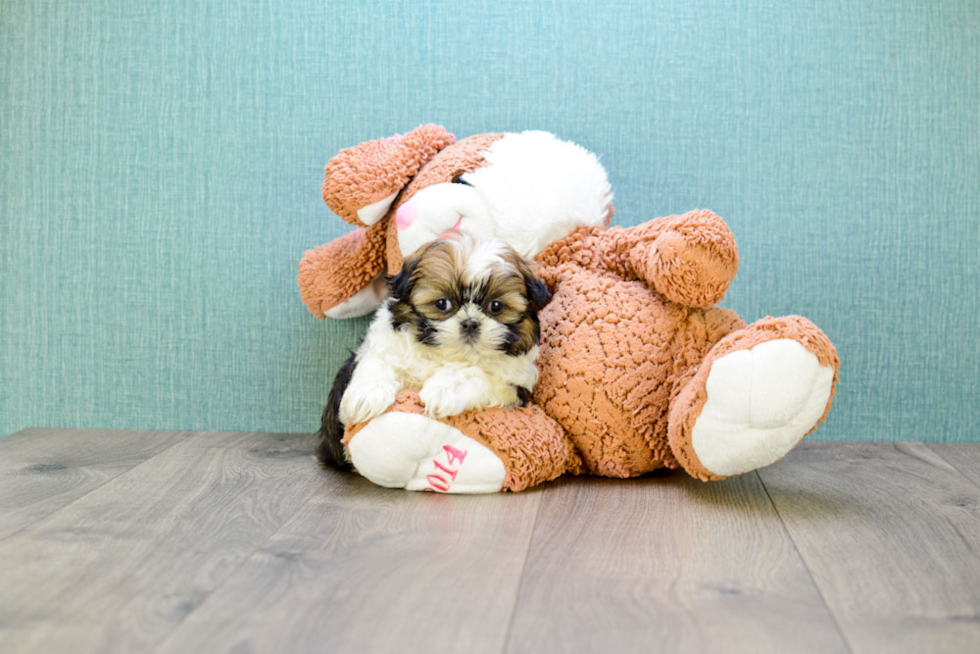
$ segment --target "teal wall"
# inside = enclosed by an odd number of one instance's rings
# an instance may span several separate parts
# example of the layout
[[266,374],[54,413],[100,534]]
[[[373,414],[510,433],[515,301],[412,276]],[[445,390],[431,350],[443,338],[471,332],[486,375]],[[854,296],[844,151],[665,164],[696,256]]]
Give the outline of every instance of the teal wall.
[[301,253],[348,230],[318,197],[324,163],[337,149],[433,121],[461,135],[493,130],[546,129],[600,153],[616,192],[617,223],[634,224],[654,216],[707,206],[728,219],[742,250],[742,268],[726,303],[750,320],[769,314],[801,313],[818,322],[837,344],[844,363],[836,406],[819,437],[830,439],[980,439],[980,7],[975,0],[827,2],[650,2],[638,0],[435,2],[319,2],[244,0],[217,2],[87,2],[4,0],[0,17],[0,435],[29,426],[127,427],[275,431],[314,431],[334,370],[365,328],[365,321],[323,322],[309,316],[299,298],[294,276]]

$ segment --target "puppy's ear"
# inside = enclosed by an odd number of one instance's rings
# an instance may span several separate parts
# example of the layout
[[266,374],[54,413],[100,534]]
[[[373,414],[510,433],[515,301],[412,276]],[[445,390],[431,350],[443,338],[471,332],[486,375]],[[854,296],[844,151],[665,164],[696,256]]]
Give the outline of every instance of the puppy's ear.
[[406,299],[411,292],[414,283],[413,276],[418,264],[418,259],[414,258],[405,262],[400,271],[395,276],[386,278],[392,296],[397,300]]
[[545,307],[552,297],[548,289],[541,279],[536,276],[536,263],[532,260],[523,257],[511,248],[507,247],[508,253],[504,255],[515,267],[517,271],[524,279],[526,295],[531,307],[535,312]]
[[535,276],[531,275],[525,274],[525,282],[528,299],[535,311],[538,311],[545,307],[552,298],[551,294],[543,282]]

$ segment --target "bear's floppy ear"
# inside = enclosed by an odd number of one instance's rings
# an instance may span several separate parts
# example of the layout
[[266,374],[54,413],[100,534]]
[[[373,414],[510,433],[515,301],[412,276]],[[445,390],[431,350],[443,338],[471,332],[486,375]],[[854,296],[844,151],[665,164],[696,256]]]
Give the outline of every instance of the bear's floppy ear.
[[421,125],[406,134],[364,142],[356,146],[342,150],[329,161],[326,167],[322,192],[323,199],[331,210],[347,222],[359,226],[370,226],[381,220],[387,213],[397,195],[426,163],[432,159],[439,151],[455,142],[455,137],[439,125]]
[[381,224],[366,229],[360,228],[305,253],[299,267],[298,281],[302,298],[311,313],[320,318],[325,317],[328,311],[348,302],[361,290],[367,288],[384,269],[384,254],[385,232]]

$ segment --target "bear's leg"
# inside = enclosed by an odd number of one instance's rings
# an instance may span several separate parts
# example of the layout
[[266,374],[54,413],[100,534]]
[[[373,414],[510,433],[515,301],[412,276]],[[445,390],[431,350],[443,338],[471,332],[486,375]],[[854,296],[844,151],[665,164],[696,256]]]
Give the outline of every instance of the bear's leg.
[[352,463],[359,473],[378,485],[389,487],[455,493],[490,493],[505,490],[516,491],[553,479],[566,472],[581,472],[581,458],[558,425],[535,405],[515,410],[493,409],[469,412],[441,420],[425,417],[417,391],[402,391],[390,411],[364,424],[348,429],[345,439]]
[[506,474],[503,462],[490,449],[451,426],[420,414],[396,411],[391,411],[368,422],[352,439],[349,446],[351,460],[356,470],[375,484],[386,487],[461,493],[492,493],[502,490]]
[[715,345],[675,399],[670,410],[668,433],[671,449],[681,464],[691,475],[703,480],[715,480],[757,469],[779,460],[822,421],[829,411],[839,368],[839,361],[835,348],[823,332],[807,319],[797,316],[766,318],[729,334]]

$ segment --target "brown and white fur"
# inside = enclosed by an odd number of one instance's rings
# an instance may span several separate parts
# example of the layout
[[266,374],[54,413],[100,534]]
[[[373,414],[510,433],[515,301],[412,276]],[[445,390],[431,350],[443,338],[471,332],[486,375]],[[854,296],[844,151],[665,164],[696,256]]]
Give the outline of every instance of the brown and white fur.
[[453,233],[450,237],[428,243],[404,261],[401,272],[389,280],[391,296],[380,306],[361,346],[338,373],[324,414],[318,455],[322,463],[349,468],[340,440],[346,426],[365,422],[387,411],[401,390],[418,388],[428,416],[440,418],[489,407],[515,407],[525,404],[539,375],[535,365],[540,331],[537,313],[551,297],[534,272],[534,264],[500,241]]

